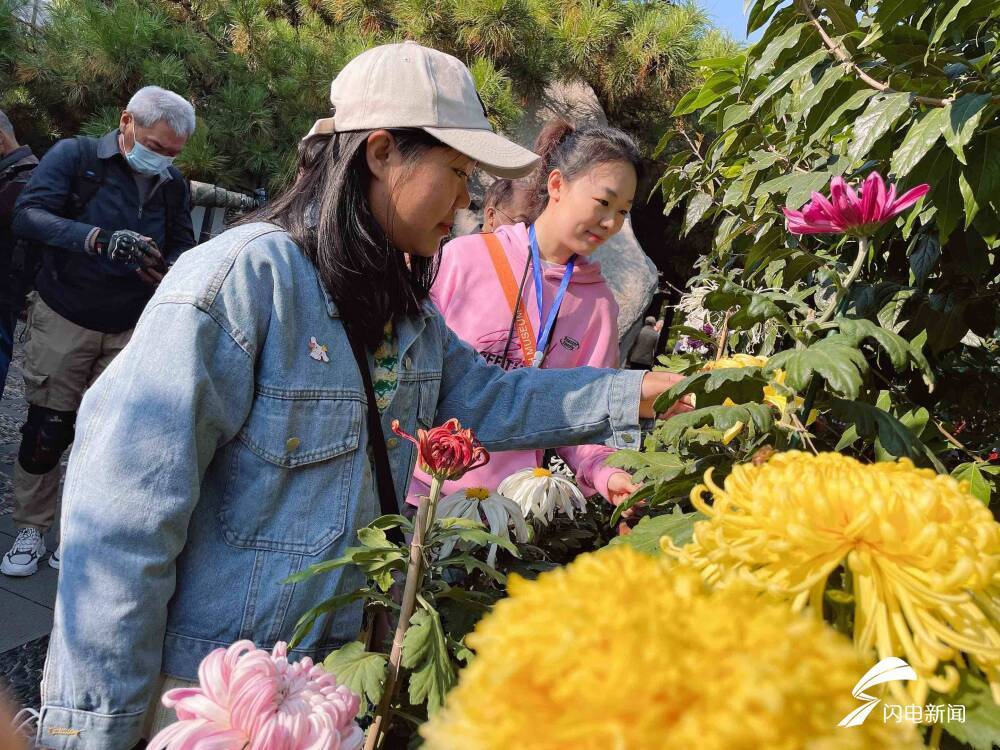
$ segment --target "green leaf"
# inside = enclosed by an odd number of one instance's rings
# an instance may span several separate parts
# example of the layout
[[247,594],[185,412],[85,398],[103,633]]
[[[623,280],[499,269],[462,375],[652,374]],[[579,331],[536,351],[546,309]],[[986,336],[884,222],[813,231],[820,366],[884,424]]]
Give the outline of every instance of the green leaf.
[[784,0],[745,0],[744,5],[745,13],[748,19],[747,26],[747,35],[751,34],[759,28],[763,27],[770,19],[777,7]]
[[934,109],[924,114],[912,124],[905,136],[900,147],[894,151],[889,172],[899,179],[906,177],[910,172],[930,150],[938,139],[943,133],[949,121],[950,107],[943,107]]
[[869,403],[838,398],[832,398],[831,403],[834,416],[846,422],[851,423],[859,435],[871,439],[878,439],[886,451],[895,456],[908,457],[916,461],[926,459],[940,467],[940,463],[929,449],[901,422],[891,414]]
[[711,206],[713,201],[712,197],[703,191],[698,191],[693,195],[689,201],[683,224],[683,233],[686,235],[702,218]]
[[389,603],[388,599],[372,589],[360,589],[331,597],[310,609],[300,617],[296,624],[294,632],[288,643],[290,647],[295,647],[310,631],[319,617],[334,611],[354,602],[367,599]]
[[832,391],[850,398],[856,398],[862,385],[862,373],[867,372],[867,362],[857,347],[845,342],[841,337],[834,335],[803,349],[787,350],[773,355],[764,369],[766,375],[778,369],[785,370],[787,377],[787,385],[796,390],[802,390],[808,387],[814,373],[824,378]]
[[691,542],[695,523],[708,518],[700,512],[683,513],[643,517],[628,535],[614,537],[609,546],[616,546],[626,545],[646,554],[655,555],[662,554],[660,539],[666,535],[679,547]]
[[936,266],[941,255],[940,244],[935,236],[929,235],[918,235],[909,256],[910,267],[914,275],[914,281],[919,287],[924,285],[930,273]]
[[[924,200],[930,199],[937,210],[936,223],[940,242],[943,247],[951,233],[958,225],[963,213],[963,197],[958,186],[961,166],[948,147],[939,146],[931,151],[911,174],[911,180],[916,183],[929,183],[932,187],[932,191]],[[997,168],[994,163],[993,167],[983,165],[984,170]],[[977,163],[973,159],[972,166]]]
[[993,488],[993,482],[984,475],[980,464],[973,462],[967,462],[956,467],[951,474],[956,480],[969,482],[971,494],[985,504],[989,505]]
[[353,641],[330,653],[323,662],[323,669],[337,677],[338,682],[344,685],[361,698],[361,715],[367,714],[370,707],[377,705],[380,699],[387,670],[387,655],[379,653],[366,652],[362,643]]
[[806,90],[798,105],[799,117],[805,118],[813,107],[818,104],[829,91],[846,75],[847,71],[843,65],[836,65],[827,69],[818,82]]
[[748,437],[752,439],[771,430],[774,424],[772,409],[768,404],[748,403],[734,406],[723,406],[719,405],[699,408],[675,416],[659,424],[655,432],[656,439],[665,445],[677,448],[684,439],[690,438],[701,428],[708,426],[718,430],[720,434],[742,422],[746,429]]
[[658,413],[664,413],[678,400],[686,394],[695,394],[698,406],[708,406],[720,404],[730,397],[736,404],[760,400],[767,381],[760,376],[760,368],[753,367],[743,368],[723,368],[694,374],[677,383],[657,398],[653,409]]
[[464,569],[467,574],[471,574],[474,571],[479,571],[497,583],[503,585],[506,583],[506,576],[501,573],[487,563],[467,553],[461,553],[442,559],[436,560],[434,564],[438,568],[442,569],[451,567]]
[[757,58],[750,70],[748,78],[752,80],[766,73],[773,73],[775,63],[782,52],[795,46],[807,24],[801,23],[792,26],[769,43],[764,51]]
[[755,113],[769,100],[777,93],[786,89],[791,82],[806,74],[827,57],[824,49],[819,49],[810,55],[787,68],[781,74],[774,78],[764,91],[754,100],[751,106],[751,113]]
[[847,112],[855,110],[865,104],[875,95],[875,91],[866,87],[853,93],[847,100],[835,108],[823,121],[809,138],[809,143],[823,139],[829,130],[839,123],[841,119]]
[[849,159],[854,162],[864,159],[877,141],[894,126],[897,120],[910,110],[910,95],[906,93],[894,93],[892,94],[880,94],[872,98],[865,110],[854,122],[853,139],[848,150]]
[[819,191],[826,185],[830,178],[830,173],[825,171],[802,173],[796,172],[779,176],[761,184],[754,192],[755,196],[778,193],[787,194],[786,205],[791,208],[797,209],[807,202],[813,191]]
[[453,537],[466,541],[478,546],[496,545],[516,556],[519,554],[516,546],[508,539],[490,533],[483,524],[473,520],[464,518],[445,517],[436,519],[426,541],[428,546]]
[[873,339],[889,354],[892,364],[897,371],[902,371],[907,365],[911,358],[911,351],[908,342],[901,336],[876,324],[870,320],[861,319],[838,318],[834,320],[844,337],[844,342],[857,347],[866,339]]
[[972,0],[951,0],[948,4],[949,10],[935,29],[928,44],[928,54],[933,47],[938,43],[951,24],[957,19],[960,12],[963,8],[969,5]]
[[456,670],[451,661],[439,615],[435,610],[421,609],[413,614],[403,640],[402,666],[410,670],[409,683],[409,700],[414,705],[427,704],[428,715],[434,714],[441,706],[447,693],[457,680]]
[[969,227],[982,207],[992,203],[1000,206],[1000,161],[996,157],[996,149],[1000,147],[1000,135],[993,133],[984,133],[977,141],[970,155],[969,165],[960,172],[958,181],[965,214],[965,228]]
[[823,9],[839,35],[847,34],[857,29],[858,25],[856,16],[857,12],[849,7],[843,0],[818,0],[817,6]]
[[642,483],[669,480],[682,473],[685,468],[685,463],[680,457],[673,453],[654,451],[643,452],[632,450],[619,450],[609,456],[606,462],[608,466],[627,469],[633,473],[633,482]]
[[747,104],[735,104],[726,108],[723,117],[723,129],[727,130],[748,120],[750,116],[750,106]]
[[1000,708],[993,699],[989,684],[984,680],[964,669],[961,674],[961,681],[956,692],[940,700],[944,704],[965,706],[964,721],[950,720],[946,711],[945,730],[956,739],[969,745],[975,750],[992,750],[996,745],[1000,745]]
[[991,98],[990,94],[967,94],[957,99],[949,108],[949,117],[944,132],[946,142],[962,164],[967,164],[964,152],[964,146],[968,144],[976,130],[986,106],[990,103]]
[[719,99],[727,92],[738,84],[738,78],[734,73],[728,70],[720,70],[711,75],[700,88],[690,91],[681,98],[673,112],[673,116],[677,117],[692,113]]

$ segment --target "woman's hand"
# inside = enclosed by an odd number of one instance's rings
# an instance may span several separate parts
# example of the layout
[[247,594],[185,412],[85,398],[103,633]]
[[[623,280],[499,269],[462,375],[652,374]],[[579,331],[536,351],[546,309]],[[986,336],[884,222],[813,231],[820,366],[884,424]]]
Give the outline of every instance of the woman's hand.
[[[663,372],[647,372],[642,380],[639,415],[642,418],[650,418],[656,416],[653,405],[658,397],[679,381],[683,380],[684,376],[675,373]],[[668,411],[659,416],[665,419],[680,413],[692,410],[691,395],[686,395],[672,405]]]

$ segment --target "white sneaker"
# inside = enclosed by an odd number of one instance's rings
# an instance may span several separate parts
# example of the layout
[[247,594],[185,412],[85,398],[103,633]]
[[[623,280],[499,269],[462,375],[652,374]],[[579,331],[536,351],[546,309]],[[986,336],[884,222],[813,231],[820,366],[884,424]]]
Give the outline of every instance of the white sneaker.
[[61,560],[60,553],[61,546],[57,546],[57,548],[51,555],[47,563],[53,568],[57,570],[60,569],[61,564]]
[[46,548],[40,532],[31,526],[19,530],[18,534],[12,547],[3,557],[0,563],[0,572],[6,575],[20,577],[33,575],[37,570],[39,559],[45,554]]

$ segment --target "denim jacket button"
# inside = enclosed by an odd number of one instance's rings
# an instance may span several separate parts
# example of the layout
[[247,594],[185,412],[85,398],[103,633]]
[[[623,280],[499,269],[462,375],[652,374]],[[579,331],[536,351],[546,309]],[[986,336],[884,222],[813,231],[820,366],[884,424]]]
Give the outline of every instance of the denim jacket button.
[[299,438],[295,437],[290,437],[286,442],[285,448],[287,452],[293,452],[300,446],[301,442]]
[[412,359],[410,356],[406,356],[403,363],[404,365],[404,369],[408,369],[407,370],[412,368]]
[[387,440],[387,447],[390,449],[394,449],[399,446],[399,441],[396,437],[392,437]]
[[627,444],[631,444],[634,440],[634,436],[631,434],[624,434],[622,437],[623,442]]

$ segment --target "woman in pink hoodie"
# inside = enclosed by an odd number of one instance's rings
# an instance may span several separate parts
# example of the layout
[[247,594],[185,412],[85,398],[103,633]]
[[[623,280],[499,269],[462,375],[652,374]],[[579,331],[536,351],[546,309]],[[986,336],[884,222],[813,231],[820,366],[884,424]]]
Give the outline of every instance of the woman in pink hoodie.
[[[629,213],[635,195],[641,161],[639,149],[628,135],[615,128],[590,126],[577,129],[563,120],[545,126],[533,148],[544,159],[528,188],[532,193],[535,223],[499,227],[491,234],[469,235],[452,240],[443,249],[439,272],[430,294],[452,331],[479,351],[485,360],[508,369],[529,366],[564,368],[583,366],[616,368],[620,365],[617,322],[618,307],[600,271],[600,263],[588,260],[601,244],[620,230]],[[597,492],[616,505],[637,489],[627,473],[604,464],[613,450],[599,444],[558,449],[587,497]],[[493,491],[509,474],[541,465],[543,451],[492,452],[489,464],[443,486],[446,495],[468,487],[485,487]],[[408,500],[412,504],[429,491],[430,478],[418,469],[410,486]]]

